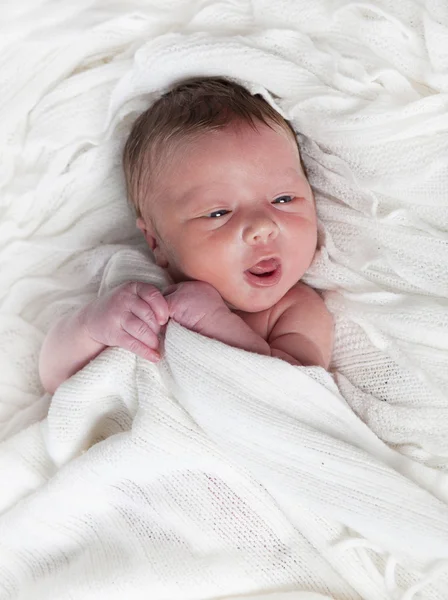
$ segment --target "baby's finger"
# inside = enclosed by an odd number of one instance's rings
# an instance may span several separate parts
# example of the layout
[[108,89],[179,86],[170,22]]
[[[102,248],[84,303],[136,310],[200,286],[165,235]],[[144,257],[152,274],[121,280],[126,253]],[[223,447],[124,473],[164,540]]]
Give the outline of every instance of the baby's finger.
[[159,342],[157,335],[150,327],[134,314],[130,312],[124,314],[120,324],[123,330],[146,346],[152,349],[157,349]]
[[157,335],[160,331],[161,325],[156,315],[151,306],[144,300],[140,297],[136,295],[129,306],[129,311],[137,317],[144,323],[150,327],[153,332]]
[[149,304],[153,310],[159,324],[163,325],[167,323],[169,319],[169,310],[165,299],[160,291],[154,285],[141,283],[136,283],[136,294]]
[[144,344],[126,332],[122,331],[119,342],[119,346],[130,351],[140,357],[151,362],[155,363],[159,361],[161,357],[158,351],[148,347]]

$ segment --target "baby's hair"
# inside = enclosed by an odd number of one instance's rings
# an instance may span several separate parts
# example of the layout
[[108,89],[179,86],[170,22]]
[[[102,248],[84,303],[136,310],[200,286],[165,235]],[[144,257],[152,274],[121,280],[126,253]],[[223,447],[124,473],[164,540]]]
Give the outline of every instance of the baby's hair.
[[167,152],[179,141],[207,132],[223,128],[233,122],[248,124],[254,128],[260,122],[270,127],[279,126],[296,138],[294,131],[290,124],[259,94],[253,95],[241,85],[221,77],[199,77],[181,82],[159,98],[154,104],[138,117],[134,123],[124,149],[123,163],[128,199],[135,209],[138,217],[142,216],[143,199],[150,193],[151,183],[161,173],[161,165],[167,156]]

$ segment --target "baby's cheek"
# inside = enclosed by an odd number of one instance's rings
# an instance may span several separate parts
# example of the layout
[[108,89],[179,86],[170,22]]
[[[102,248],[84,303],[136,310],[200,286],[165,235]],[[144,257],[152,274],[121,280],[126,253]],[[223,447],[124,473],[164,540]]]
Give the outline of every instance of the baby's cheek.
[[198,278],[195,275],[197,268],[200,263],[200,253],[191,249],[192,244],[188,243],[189,239],[185,239],[182,243],[170,252],[170,265],[174,274],[182,280],[189,280]]
[[295,259],[296,264],[301,278],[309,267],[315,254],[317,242],[317,227],[315,223],[308,221],[298,234],[293,237],[293,248],[292,255]]
[[213,261],[209,261],[207,255],[200,255],[202,256],[193,257],[184,263],[183,267],[183,271],[190,279],[194,280],[203,281],[216,287],[216,282],[219,278],[220,269],[219,264]]
[[182,260],[176,254],[172,253],[169,258],[169,262],[168,271],[173,280],[177,283],[194,279],[197,279],[191,273],[191,269],[189,269],[188,261]]
[[235,245],[227,240],[215,239],[212,241],[206,241],[198,244],[199,240],[188,240],[192,243],[188,245],[184,239],[183,248],[178,250],[176,260],[173,266],[173,274],[177,277],[177,281],[182,281],[191,280],[202,281],[210,284],[214,287],[223,295],[225,289],[232,285],[236,275],[241,267],[238,267],[239,260],[235,259]]

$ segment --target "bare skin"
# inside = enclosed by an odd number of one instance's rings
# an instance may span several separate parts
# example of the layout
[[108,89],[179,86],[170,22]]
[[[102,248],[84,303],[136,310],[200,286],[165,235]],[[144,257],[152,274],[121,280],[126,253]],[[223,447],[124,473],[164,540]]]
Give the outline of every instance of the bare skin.
[[[183,143],[171,156],[166,168],[166,181],[156,183],[153,195],[147,198],[137,225],[153,251],[157,263],[168,270],[176,284],[162,294],[153,286],[136,282],[123,285],[58,323],[50,331],[41,350],[40,371],[42,383],[50,393],[108,346],[121,346],[152,362],[159,360],[159,333],[170,318],[194,331],[248,351],[280,358],[295,365],[316,365],[329,368],[333,339],[332,319],[319,295],[299,281],[311,263],[316,247],[317,231],[315,207],[311,189],[302,170],[295,140],[285,130],[260,124],[255,130],[247,125],[236,124]],[[274,269],[271,276],[262,275],[260,271]]]

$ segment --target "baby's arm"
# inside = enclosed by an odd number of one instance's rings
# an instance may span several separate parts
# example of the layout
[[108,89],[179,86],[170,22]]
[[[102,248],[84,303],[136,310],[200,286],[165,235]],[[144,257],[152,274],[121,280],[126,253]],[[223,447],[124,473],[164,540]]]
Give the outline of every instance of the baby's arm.
[[39,359],[39,373],[42,385],[47,392],[53,394],[58,386],[96,357],[106,346],[92,339],[86,331],[82,323],[82,311],[78,310],[73,314],[56,322],[49,331],[42,346]]
[[273,325],[268,336],[268,340],[272,355],[283,359],[293,364],[307,366],[320,366],[328,370],[331,359],[333,344],[333,320],[320,296],[311,288],[302,283],[298,283],[289,291],[273,310]]
[[153,285],[137,282],[129,282],[118,287],[79,310],[74,314],[58,321],[50,330],[42,346],[39,363],[39,372],[42,384],[47,392],[54,393],[57,387],[87,364],[108,346],[118,346],[129,350],[145,359],[155,362],[161,357],[157,351],[159,343],[157,336],[161,328],[168,320],[169,316],[167,304],[159,290]]

